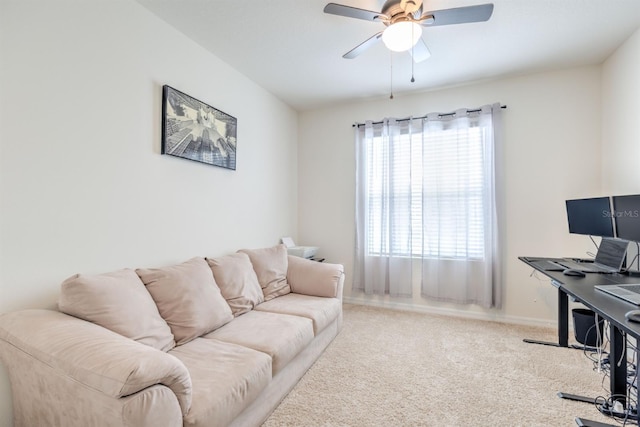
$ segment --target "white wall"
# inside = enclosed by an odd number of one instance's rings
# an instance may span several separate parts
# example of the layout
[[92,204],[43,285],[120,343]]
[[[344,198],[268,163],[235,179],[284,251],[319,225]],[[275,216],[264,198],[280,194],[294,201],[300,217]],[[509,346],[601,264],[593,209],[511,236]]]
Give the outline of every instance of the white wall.
[[640,128],[639,124],[640,110],[640,28],[603,64],[602,83],[602,104],[603,112],[602,131],[603,187],[611,194],[640,194],[640,168],[638,164],[640,157]]
[[[594,249],[587,237],[568,234],[564,201],[569,198],[587,197],[601,194],[600,145],[601,118],[600,66],[594,66],[538,74],[404,96],[396,95],[395,100],[383,99],[366,101],[305,112],[300,114],[299,171],[299,238],[303,243],[318,245],[328,260],[345,263],[347,275],[346,292],[347,300],[386,305],[400,305],[428,311],[446,311],[468,316],[534,323],[549,323],[556,318],[556,291],[547,281],[530,278],[530,269],[516,259],[522,255],[555,256],[584,255],[585,251]],[[499,101],[509,107],[504,111],[505,209],[500,221],[506,240],[504,250],[505,288],[503,310],[490,310],[430,302],[418,296],[412,299],[393,299],[365,296],[355,292],[350,295],[354,247],[354,184],[355,168],[353,123],[393,116],[400,117],[436,112],[449,112],[461,107],[474,107]]]
[[[54,306],[61,280],[75,273],[98,273],[126,267],[155,267],[183,261],[194,256],[217,256],[242,248],[274,245],[282,235],[297,235],[297,113],[287,106],[131,0],[88,2],[69,0],[0,0],[0,313],[21,308]],[[233,171],[160,154],[161,85],[168,84],[238,118],[237,171]],[[0,426],[11,425],[9,385],[4,370],[0,366]]]

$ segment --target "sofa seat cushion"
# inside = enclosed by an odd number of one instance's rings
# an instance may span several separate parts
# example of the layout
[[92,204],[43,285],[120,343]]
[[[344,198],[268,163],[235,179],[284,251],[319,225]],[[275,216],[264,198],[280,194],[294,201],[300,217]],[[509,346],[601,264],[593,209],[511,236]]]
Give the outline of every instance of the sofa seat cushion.
[[197,338],[187,343],[174,348],[169,353],[178,358],[186,367],[190,374],[192,382],[192,407],[184,418],[184,426],[197,427],[226,426],[257,398],[270,381],[272,369],[271,358],[264,353],[233,344],[212,339]]
[[332,322],[338,317],[341,311],[341,301],[336,298],[332,298],[318,297],[291,293],[286,295],[270,300],[256,306],[255,310],[269,312],[293,315],[305,317],[311,319],[313,323],[314,334],[317,335],[321,332]]
[[312,341],[314,337],[312,322],[309,318],[254,310],[237,317],[231,322],[211,333],[207,334],[202,338],[211,338],[247,347],[268,354],[272,359],[273,376],[275,375],[284,367]]

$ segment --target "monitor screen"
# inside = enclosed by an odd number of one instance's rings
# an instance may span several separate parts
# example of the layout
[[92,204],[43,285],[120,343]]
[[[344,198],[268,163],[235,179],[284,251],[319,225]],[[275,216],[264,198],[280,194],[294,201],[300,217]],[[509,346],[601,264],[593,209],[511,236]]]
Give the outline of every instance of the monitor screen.
[[614,237],[614,233],[612,216],[609,197],[567,200],[566,205],[569,228],[569,233],[607,237]]
[[620,238],[631,241],[640,242],[640,195],[626,195],[624,196],[613,196],[614,219],[616,226],[617,234]]

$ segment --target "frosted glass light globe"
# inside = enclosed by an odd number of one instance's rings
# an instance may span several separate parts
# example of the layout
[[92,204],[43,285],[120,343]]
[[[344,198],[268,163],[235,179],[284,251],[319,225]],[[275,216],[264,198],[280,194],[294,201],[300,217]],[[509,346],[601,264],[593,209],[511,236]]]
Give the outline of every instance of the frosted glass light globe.
[[415,22],[403,21],[392,24],[385,29],[382,35],[382,39],[387,48],[395,52],[403,52],[412,48],[419,40],[422,34],[422,27]]

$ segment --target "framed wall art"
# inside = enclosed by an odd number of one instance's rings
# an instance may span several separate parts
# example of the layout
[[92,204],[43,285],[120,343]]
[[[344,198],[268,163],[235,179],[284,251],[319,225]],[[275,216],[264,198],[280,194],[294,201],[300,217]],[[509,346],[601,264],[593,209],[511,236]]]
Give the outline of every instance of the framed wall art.
[[194,98],[167,85],[163,85],[162,128],[162,153],[229,169],[236,170],[237,128],[237,119]]

